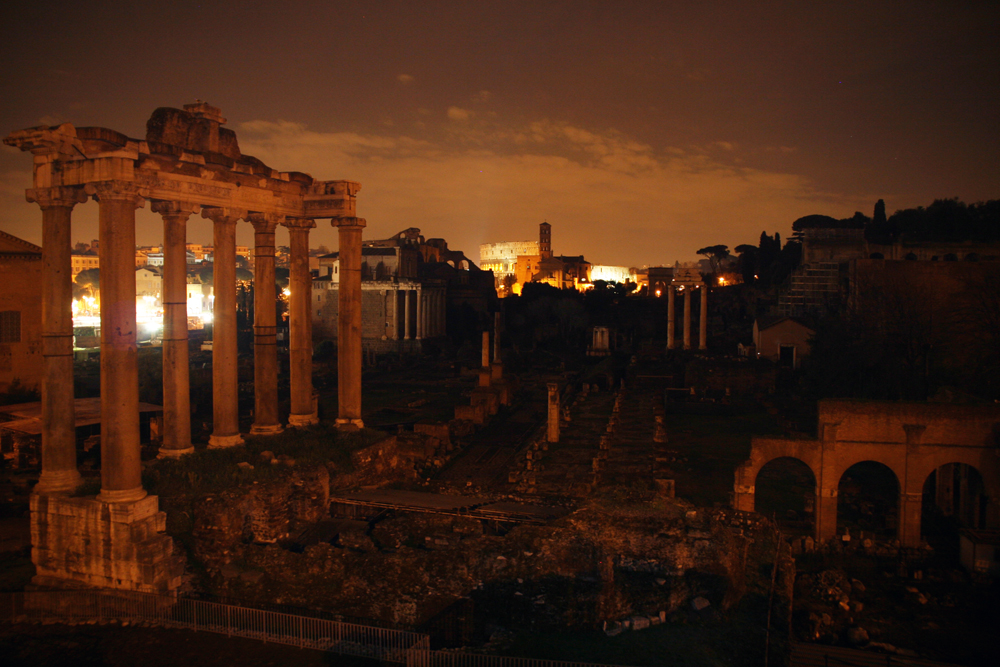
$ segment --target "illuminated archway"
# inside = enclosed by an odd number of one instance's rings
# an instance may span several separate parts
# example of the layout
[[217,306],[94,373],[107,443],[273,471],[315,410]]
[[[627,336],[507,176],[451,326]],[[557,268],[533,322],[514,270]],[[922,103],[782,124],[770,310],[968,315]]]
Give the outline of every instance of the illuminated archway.
[[942,465],[929,474],[923,484],[921,516],[921,535],[937,552],[951,555],[957,558],[957,532],[959,528],[970,528],[981,529],[987,526],[988,503],[983,476],[978,469],[967,464],[955,462]]
[[885,464],[874,461],[863,461],[850,466],[839,479],[837,494],[837,534],[843,534],[846,530],[855,536],[863,531],[882,539],[897,538],[900,509],[900,483],[895,473]]
[[786,535],[793,536],[811,535],[814,531],[815,517],[816,480],[813,470],[804,462],[793,457],[786,456],[773,459],[763,466],[758,473],[755,482],[755,511],[769,517],[773,517]]

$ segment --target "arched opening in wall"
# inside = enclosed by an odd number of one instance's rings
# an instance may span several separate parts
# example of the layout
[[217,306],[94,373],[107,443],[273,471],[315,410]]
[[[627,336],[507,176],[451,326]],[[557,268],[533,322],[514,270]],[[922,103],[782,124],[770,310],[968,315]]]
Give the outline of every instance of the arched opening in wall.
[[985,486],[981,474],[975,467],[960,463],[948,463],[939,467],[928,476],[923,485],[921,521],[921,534],[939,555],[957,562],[959,545],[959,528],[981,529],[986,527],[986,521],[988,498],[985,494]]
[[779,457],[765,464],[758,473],[755,483],[755,511],[760,514],[774,518],[785,535],[790,537],[812,535],[814,531],[815,513],[816,479],[808,465],[798,459],[790,457]]
[[865,461],[853,465],[842,475],[838,487],[837,516],[837,532],[839,536],[848,531],[854,539],[862,533],[880,540],[897,538],[900,490],[898,479],[893,471],[882,463]]
[[877,253],[872,253],[869,258],[872,259],[884,259],[884,255],[881,253],[875,252]]
[[912,261],[917,260],[917,257],[915,253],[910,252],[903,258],[906,260]]

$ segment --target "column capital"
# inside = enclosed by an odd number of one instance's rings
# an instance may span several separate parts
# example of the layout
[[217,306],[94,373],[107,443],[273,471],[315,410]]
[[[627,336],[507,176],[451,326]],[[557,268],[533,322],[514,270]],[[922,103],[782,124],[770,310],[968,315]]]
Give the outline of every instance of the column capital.
[[201,214],[203,218],[211,220],[216,224],[223,223],[228,223],[235,224],[240,219],[246,219],[249,213],[243,209],[239,209],[228,207],[216,207],[206,206],[202,207]]
[[165,217],[170,216],[183,216],[185,219],[191,215],[199,212],[201,208],[200,205],[188,202],[160,200],[152,200],[151,205],[151,210]]
[[343,227],[352,228],[350,227],[362,228],[366,226],[366,219],[355,217],[348,217],[335,217],[331,219],[332,226],[340,228]]
[[36,203],[44,210],[51,208],[71,208],[80,203],[86,203],[87,195],[83,188],[62,186],[59,187],[30,189],[26,190],[26,201]]
[[93,196],[97,201],[119,201],[130,202],[137,208],[142,208],[145,202],[144,191],[137,183],[130,181],[111,180],[85,184],[86,193]]
[[316,227],[315,220],[307,218],[294,218],[288,217],[281,223],[291,231],[295,230],[304,231],[308,231],[308,230]]
[[274,234],[278,225],[279,226],[284,220],[286,216],[279,214],[251,212],[245,218],[253,227],[256,233]]

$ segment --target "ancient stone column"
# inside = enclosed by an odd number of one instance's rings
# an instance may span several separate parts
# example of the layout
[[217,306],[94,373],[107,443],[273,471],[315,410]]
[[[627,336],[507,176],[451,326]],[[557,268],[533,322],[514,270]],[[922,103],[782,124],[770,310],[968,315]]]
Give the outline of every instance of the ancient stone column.
[[686,289],[684,295],[683,337],[683,349],[688,350],[691,346],[691,307],[692,289]]
[[667,340],[667,349],[675,349],[675,289],[672,285],[667,287],[668,305]]
[[706,284],[701,286],[700,290],[701,294],[700,309],[699,334],[699,350],[707,350],[707,323],[708,301],[708,285]]
[[361,279],[362,231],[366,223],[363,218],[351,217],[333,218],[333,225],[337,227],[339,235],[340,286],[339,295],[338,344],[338,416],[336,423],[342,427],[364,427],[361,415],[362,323],[361,305],[362,301]]
[[440,296],[441,305],[439,314],[440,318],[439,323],[441,336],[447,336],[447,287],[445,286],[442,290]]
[[163,286],[164,326],[162,350],[163,384],[163,437],[158,456],[162,458],[181,456],[195,451],[191,441],[188,329],[187,306],[186,223],[191,214],[199,209],[199,205],[166,201],[153,201],[151,210],[162,215],[164,224],[163,245]]
[[104,181],[88,187],[99,203],[99,257],[101,273],[100,307],[101,317],[101,471],[102,485],[98,499],[105,502],[118,503],[138,501],[147,495],[141,484],[136,323],[135,254],[135,209],[144,203],[136,184],[122,181]]
[[[286,223],[290,236],[290,292],[289,303],[290,345],[290,383],[291,405],[288,425],[301,427],[318,423],[318,417],[313,404],[311,318],[310,300],[311,296],[311,276],[309,271],[308,242],[310,229],[315,227],[315,221],[307,219],[289,219]],[[341,296],[344,291],[344,253],[341,247]]]
[[251,213],[250,221],[255,231],[254,272],[254,369],[255,400],[254,421],[250,434],[265,435],[281,433],[283,429],[278,416],[278,372],[276,338],[276,322],[275,229],[283,217]]
[[243,440],[239,432],[238,409],[238,363],[236,305],[236,254],[235,233],[237,220],[246,216],[246,212],[227,208],[207,207],[202,210],[202,216],[213,221],[214,238],[213,259],[213,289],[215,297],[213,319],[213,431],[209,440],[209,448],[225,448],[242,444]]
[[817,480],[817,491],[815,507],[815,538],[818,543],[825,543],[837,535],[838,488],[834,486],[830,488],[825,488],[824,480]]
[[919,548],[921,543],[922,493],[920,489],[915,492],[911,491],[901,493],[899,501],[899,515],[897,533],[901,546],[909,548]]
[[392,335],[389,337],[393,340],[399,340],[399,290],[390,290],[388,292],[390,308],[390,314],[392,325]]
[[501,314],[499,311],[494,314],[494,341],[493,358],[494,364],[501,364],[500,332],[501,320]]
[[43,370],[41,386],[42,404],[42,426],[41,475],[32,492],[40,494],[72,493],[80,485],[81,477],[77,468],[74,401],[71,242],[71,211],[75,205],[86,201],[86,194],[79,188],[58,187],[45,189],[27,190],[27,201],[38,203],[42,211],[42,352]]
[[548,395],[547,432],[547,441],[550,443],[558,443],[560,435],[560,409],[559,388],[558,383],[547,383]]
[[488,330],[484,330],[482,333],[481,364],[482,368],[489,368],[490,364],[490,334]]
[[411,332],[410,325],[412,313],[411,312],[411,305],[410,290],[403,290],[404,310],[404,321],[403,325],[404,335],[404,340],[410,340],[411,336]]
[[423,290],[419,284],[416,291],[416,339],[420,340],[425,336],[424,327],[424,315]]

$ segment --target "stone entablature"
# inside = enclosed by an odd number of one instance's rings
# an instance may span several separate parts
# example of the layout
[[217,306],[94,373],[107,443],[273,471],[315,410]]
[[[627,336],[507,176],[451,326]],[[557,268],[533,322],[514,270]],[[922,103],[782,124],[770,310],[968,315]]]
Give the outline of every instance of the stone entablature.
[[[268,167],[255,158],[239,155],[234,136],[232,156],[180,147],[149,139],[152,135],[162,139],[163,135],[150,126],[146,141],[131,138],[109,129],[93,127],[76,128],[68,122],[56,127],[43,126],[13,132],[3,142],[34,154],[34,189],[67,186],[91,186],[97,182],[114,181],[134,183],[140,196],[147,199],[185,202],[208,207],[218,207],[298,218],[354,217],[356,196],[361,184],[348,181],[317,181],[300,172],[281,172]],[[167,110],[196,117],[198,112]],[[218,123],[213,122],[214,130],[219,131]]]

